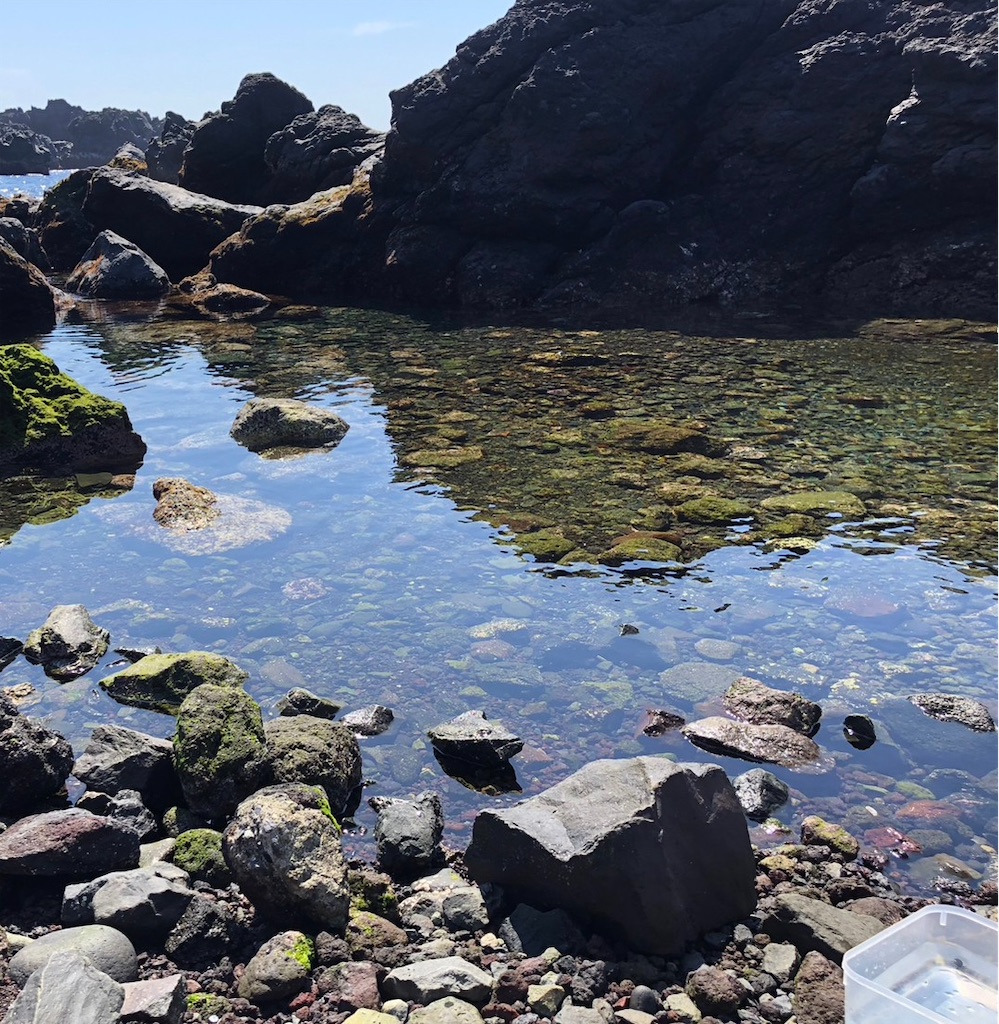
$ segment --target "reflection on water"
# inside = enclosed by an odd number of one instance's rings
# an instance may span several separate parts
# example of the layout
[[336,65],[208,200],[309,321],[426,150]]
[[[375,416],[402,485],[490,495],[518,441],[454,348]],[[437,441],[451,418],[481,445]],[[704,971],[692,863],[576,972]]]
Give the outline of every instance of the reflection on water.
[[[58,329],[43,344],[62,369],[95,391],[123,401],[150,451],[130,493],[88,505],[70,520],[23,528],[0,553],[1,633],[22,638],[58,603],[84,603],[117,645],[218,650],[252,673],[248,689],[269,710],[290,686],[305,686],[352,708],[379,701],[396,711],[390,732],[361,743],[373,792],[391,796],[436,789],[446,802],[451,842],[462,843],[478,805],[539,791],[595,757],[661,753],[687,760],[716,760],[734,775],[751,765],[702,754],[674,731],[645,736],[646,709],[670,709],[686,716],[717,713],[721,694],[740,673],[801,692],[823,704],[822,761],[814,771],[773,770],[792,787],[793,802],[777,816],[792,829],[809,812],[842,821],[858,835],[891,825],[919,842],[925,853],[889,867],[906,887],[928,884],[938,872],[974,877],[995,872],[996,739],[925,718],[899,696],[941,690],[995,703],[995,350],[967,325],[880,324],[854,334],[793,340],[754,321],[691,333],[440,325],[384,314],[334,310],[316,321],[295,310],[265,323],[132,322],[112,317]],[[172,550],[152,523],[152,481],[178,475],[223,494],[284,511],[292,525],[270,540],[206,555]],[[227,435],[238,408],[251,394],[295,396],[336,408],[352,428],[335,452],[267,461],[240,448]],[[517,777],[481,796],[444,771],[425,741],[426,729],[475,707],[522,735],[526,748],[512,761]],[[171,719],[114,705],[94,684],[111,670],[112,654],[89,676],[59,687],[20,658],[0,674],[3,686],[31,682],[42,695],[35,708],[82,749],[92,725],[108,719],[169,736]],[[866,751],[850,746],[842,724],[851,713],[870,716],[879,740]],[[353,842],[363,852],[371,815],[363,801]],[[838,494],[836,508],[809,495]]]

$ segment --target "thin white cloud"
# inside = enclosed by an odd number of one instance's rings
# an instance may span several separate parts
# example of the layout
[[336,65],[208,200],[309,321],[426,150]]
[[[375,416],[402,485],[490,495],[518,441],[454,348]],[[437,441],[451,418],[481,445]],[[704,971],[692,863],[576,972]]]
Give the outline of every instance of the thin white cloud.
[[376,21],[362,22],[355,25],[351,30],[352,36],[380,35],[388,32],[410,27],[415,23],[411,22],[396,22],[395,21]]

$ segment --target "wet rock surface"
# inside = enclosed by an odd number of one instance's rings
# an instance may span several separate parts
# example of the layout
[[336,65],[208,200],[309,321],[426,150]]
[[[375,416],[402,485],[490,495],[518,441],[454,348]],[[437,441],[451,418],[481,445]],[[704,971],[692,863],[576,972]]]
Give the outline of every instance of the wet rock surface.
[[348,424],[335,412],[292,399],[256,398],[250,400],[239,412],[230,431],[232,437],[240,444],[252,451],[261,452],[269,449],[288,448],[310,449],[335,447],[347,433]]
[[783,725],[756,725],[744,722],[737,722],[717,715],[689,723],[681,729],[684,736],[694,744],[711,752],[750,760],[798,767],[819,760],[820,748],[809,738]]
[[24,656],[33,663],[42,665],[47,675],[59,680],[69,680],[89,672],[108,651],[110,636],[108,631],[96,625],[84,605],[60,605],[52,610],[43,626],[29,634],[24,646]]

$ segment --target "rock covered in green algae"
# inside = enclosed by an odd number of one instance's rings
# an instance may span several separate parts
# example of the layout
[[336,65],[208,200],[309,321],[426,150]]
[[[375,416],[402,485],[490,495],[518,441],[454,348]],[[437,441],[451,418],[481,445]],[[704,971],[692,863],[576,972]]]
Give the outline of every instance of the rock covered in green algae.
[[205,882],[216,887],[223,887],[231,881],[232,877],[222,853],[222,833],[208,828],[195,828],[182,832],[177,838],[172,854],[172,862],[188,873],[192,880]]
[[134,470],[141,462],[147,447],[133,430],[125,406],[91,392],[60,372],[54,361],[28,344],[0,346],[0,472],[53,467],[71,471],[102,470],[127,467]]
[[865,512],[865,506],[862,500],[848,491],[809,491],[796,493],[776,495],[765,499],[761,502],[762,507],[771,511],[787,513],[800,513],[815,516],[835,515],[852,516],[862,516]]
[[193,651],[176,654],[149,654],[124,670],[101,681],[100,685],[118,702],[126,705],[172,714],[177,712],[186,696],[198,686],[207,683],[222,687],[241,688],[250,675],[225,657],[209,652]]
[[251,795],[264,781],[266,773],[264,729],[259,705],[240,688],[203,684],[193,690],[181,704],[177,719],[177,732],[173,740],[175,765],[184,795],[190,809],[211,819],[231,814],[242,800]]

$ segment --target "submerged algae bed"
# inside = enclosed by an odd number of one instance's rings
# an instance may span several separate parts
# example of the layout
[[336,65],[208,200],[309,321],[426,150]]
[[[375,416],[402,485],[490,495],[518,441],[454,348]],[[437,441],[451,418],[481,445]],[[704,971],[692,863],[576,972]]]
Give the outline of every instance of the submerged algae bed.
[[[352,709],[378,700],[397,713],[391,732],[362,744],[365,778],[385,796],[434,789],[445,799],[451,841],[461,843],[478,805],[540,790],[595,757],[654,753],[722,764],[734,775],[750,764],[702,754],[673,732],[655,739],[641,732],[647,708],[673,708],[688,717],[717,711],[719,694],[741,673],[801,691],[824,706],[821,763],[804,772],[774,769],[792,787],[792,803],[777,816],[792,829],[806,813],[822,813],[863,835],[890,826],[917,838],[925,853],[890,865],[902,885],[922,887],[939,873],[972,879],[995,871],[996,739],[925,718],[899,695],[943,690],[995,702],[995,346],[979,324],[898,322],[804,330],[756,318],[688,325],[685,332],[441,323],[382,313],[291,309],[268,321],[229,323],[127,318],[110,313],[56,331],[41,343],[64,370],[93,390],[124,402],[149,451],[132,492],[85,508],[71,520],[23,528],[0,553],[0,594],[6,635],[26,636],[56,603],[83,602],[117,645],[217,650],[251,673],[247,688],[269,714],[290,686],[303,685]],[[152,522],[152,481],[172,475],[291,516],[291,526],[273,539],[218,550],[182,549]],[[352,428],[337,450],[270,461],[239,448],[227,433],[242,403],[253,394],[298,397],[336,408]],[[0,686],[34,685],[33,713],[46,715],[81,750],[93,725],[110,719],[162,735],[173,732],[172,718],[115,705],[95,683],[113,671],[111,654],[90,676],[59,687],[20,659],[0,674]],[[511,778],[491,781],[492,797],[469,791],[432,756],[425,730],[469,708],[481,708],[525,738]],[[853,750],[842,734],[843,718],[856,712],[873,717],[880,740],[868,751]],[[357,830],[345,838],[363,852],[372,816],[362,800]]]

